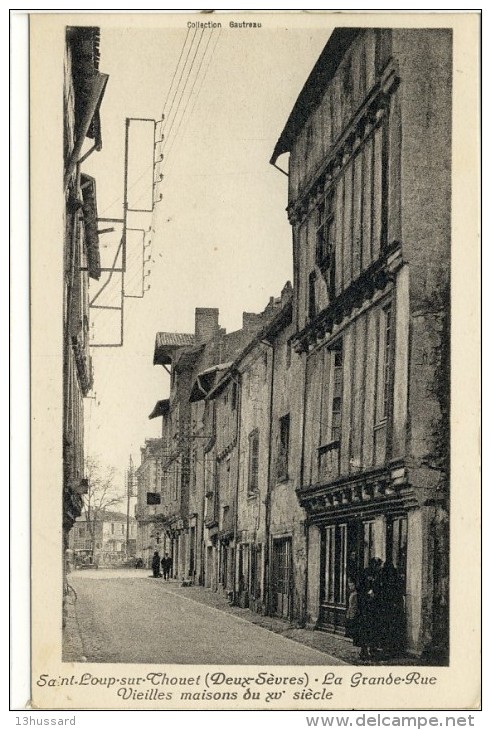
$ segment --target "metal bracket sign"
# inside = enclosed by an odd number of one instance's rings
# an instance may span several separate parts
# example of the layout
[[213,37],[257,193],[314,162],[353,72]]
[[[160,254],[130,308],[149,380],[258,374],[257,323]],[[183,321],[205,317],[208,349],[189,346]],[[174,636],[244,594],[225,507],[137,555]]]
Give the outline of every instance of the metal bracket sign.
[[[155,189],[163,178],[162,173],[155,180],[155,171],[162,159],[162,153],[157,159],[157,148],[162,142],[161,125],[164,117],[158,121],[148,118],[125,118],[124,184],[123,193],[123,218],[98,218],[98,222],[122,224],[122,234],[111,264],[101,268],[101,272],[106,275],[102,284],[89,302],[89,309],[110,312],[119,312],[119,340],[114,342],[91,342],[90,347],[122,347],[124,343],[124,307],[126,298],[141,299],[150,286],[145,287],[145,280],[150,272],[145,272],[145,264],[150,261],[150,257],[145,258],[146,250],[152,242],[144,240],[151,229],[129,224],[129,214],[152,214],[156,204],[163,198],[161,193],[157,199]],[[138,199],[130,205],[129,198],[130,136],[130,127],[132,123],[137,124],[153,125],[153,141],[152,162],[150,166],[152,170],[152,184],[148,194],[151,198],[151,207],[138,207]],[[126,278],[128,271],[128,232],[141,232],[141,240],[138,245],[139,252],[135,260],[141,273],[139,277],[141,283],[138,287],[137,293],[133,293]],[[111,287],[114,277],[118,277],[116,298]],[[114,227],[100,230],[100,234],[114,232]],[[148,168],[136,179],[132,187],[142,179]],[[107,295],[111,289],[111,297],[108,301]]]

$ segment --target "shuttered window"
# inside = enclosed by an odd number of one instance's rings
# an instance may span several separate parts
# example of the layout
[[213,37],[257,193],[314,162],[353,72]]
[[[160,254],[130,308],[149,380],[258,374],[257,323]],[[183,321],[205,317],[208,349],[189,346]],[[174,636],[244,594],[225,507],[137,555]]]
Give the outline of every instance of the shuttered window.
[[259,453],[259,433],[257,429],[249,433],[249,460],[248,483],[248,494],[254,494],[258,489]]
[[339,441],[341,437],[342,400],[343,378],[343,360],[342,341],[338,341],[337,348],[333,353],[333,361],[332,401],[331,424],[331,441]]

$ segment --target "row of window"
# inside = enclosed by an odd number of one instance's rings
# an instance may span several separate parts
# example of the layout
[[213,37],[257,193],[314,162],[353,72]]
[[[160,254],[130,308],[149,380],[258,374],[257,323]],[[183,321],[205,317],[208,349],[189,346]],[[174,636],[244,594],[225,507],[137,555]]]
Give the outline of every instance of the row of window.
[[[112,535],[118,532],[118,526],[119,528],[119,532],[124,535],[126,531],[126,525],[123,523],[110,523],[110,530]],[[87,535],[91,535],[89,529],[84,526],[79,525],[77,528],[78,533],[78,537],[82,538]]]
[[[387,244],[387,208],[388,122],[386,118],[377,125],[353,154],[336,179],[330,182],[321,199],[303,224],[300,245],[313,253],[306,265],[311,269],[306,282],[306,305],[308,320],[312,319],[379,257],[381,252]],[[324,279],[325,287],[320,286],[319,280]]]
[[[331,479],[339,476],[339,446],[341,441],[343,421],[343,382],[346,377],[342,336],[329,346],[326,378],[322,400],[327,403],[327,412],[321,428],[319,458],[320,478]],[[393,312],[392,304],[389,302],[380,308],[374,348],[377,362],[376,368],[374,424],[384,424],[389,415],[391,397],[394,343]],[[276,477],[280,482],[289,478],[290,432],[290,413],[279,418],[278,431],[278,444],[276,456]],[[251,495],[258,490],[259,431],[255,429],[249,435],[248,484],[248,491]]]
[[[276,478],[280,481],[288,480],[289,474],[288,468],[289,464],[290,438],[290,414],[286,414],[279,419],[278,433],[279,435],[278,450],[276,456]],[[252,495],[256,493],[259,487],[258,479],[259,471],[259,429],[254,429],[249,435],[248,485],[248,493]]]

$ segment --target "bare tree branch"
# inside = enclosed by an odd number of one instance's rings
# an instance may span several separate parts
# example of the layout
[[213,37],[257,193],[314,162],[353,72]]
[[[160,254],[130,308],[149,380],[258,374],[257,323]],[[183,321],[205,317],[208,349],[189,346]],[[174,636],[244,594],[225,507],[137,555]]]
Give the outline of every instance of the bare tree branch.
[[113,508],[121,507],[124,502],[125,494],[123,490],[115,485],[116,470],[112,467],[104,467],[96,457],[88,457],[85,462],[85,470],[89,483],[88,491],[84,498],[84,506],[83,510],[86,520],[86,524],[92,544],[92,554],[94,554],[96,545],[97,524],[103,521],[105,512]]

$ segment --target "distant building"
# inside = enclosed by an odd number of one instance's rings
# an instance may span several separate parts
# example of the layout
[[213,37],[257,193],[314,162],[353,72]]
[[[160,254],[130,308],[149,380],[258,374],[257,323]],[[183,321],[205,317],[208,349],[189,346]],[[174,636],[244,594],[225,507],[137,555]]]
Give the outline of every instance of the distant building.
[[[236,431],[238,426],[233,408],[234,396],[233,390],[210,405],[201,403],[203,396],[233,359],[273,315],[279,305],[273,297],[262,314],[243,313],[243,328],[227,334],[218,324],[218,309],[196,308],[194,334],[157,333],[153,364],[161,364],[170,374],[170,398],[159,402],[149,418],[162,417],[162,436],[163,442],[161,504],[156,510],[161,513],[162,527],[159,543],[173,557],[173,576],[194,582],[220,584],[226,590],[233,590],[235,495],[237,468],[235,461]],[[223,406],[227,414],[227,430],[215,436],[214,419]]]
[[151,559],[156,549],[160,550],[161,530],[162,522],[161,501],[163,442],[161,438],[145,439],[145,443],[141,450],[141,462],[135,473],[137,488],[137,501],[135,509],[135,516],[138,528],[137,532],[136,553],[137,557],[142,559],[146,567],[151,567]]
[[[286,342],[288,327],[291,322],[292,288],[288,281],[277,301],[271,317],[242,350],[224,373],[207,397],[216,403],[215,427],[217,443],[234,439],[235,466],[231,491],[227,481],[218,480],[218,488],[221,501],[227,496],[234,503],[232,532],[234,549],[230,588],[238,605],[263,613],[292,619],[292,606],[290,565],[286,557],[291,554],[291,540],[298,513],[303,514],[295,498],[282,500],[283,510],[282,521],[272,520],[277,502],[276,485],[287,484],[294,472],[291,456],[291,430],[294,419],[289,407],[290,393],[283,374],[291,367],[291,353]],[[228,402],[237,413],[237,430],[230,432],[226,410]]]
[[[118,512],[103,511],[95,515],[89,522],[85,514],[77,518],[69,537],[69,545],[73,553],[75,567],[93,565],[100,567],[116,566],[125,563],[128,559],[136,555],[137,522],[131,515],[128,522],[126,514]],[[129,523],[129,536],[127,532],[128,524]]]

